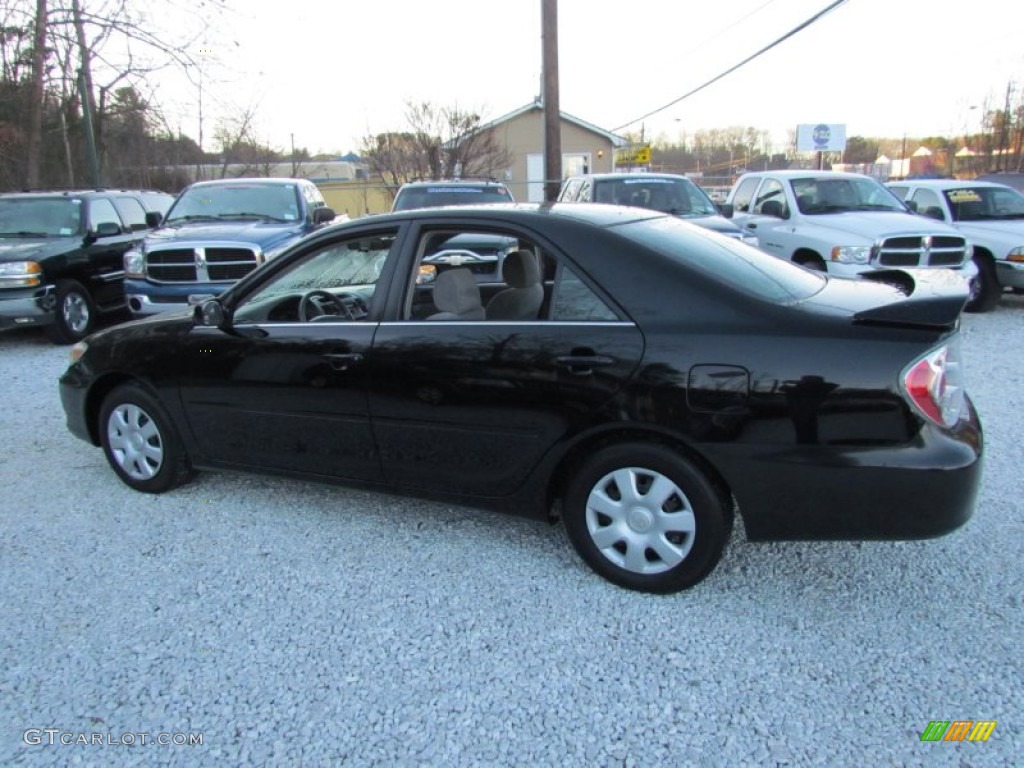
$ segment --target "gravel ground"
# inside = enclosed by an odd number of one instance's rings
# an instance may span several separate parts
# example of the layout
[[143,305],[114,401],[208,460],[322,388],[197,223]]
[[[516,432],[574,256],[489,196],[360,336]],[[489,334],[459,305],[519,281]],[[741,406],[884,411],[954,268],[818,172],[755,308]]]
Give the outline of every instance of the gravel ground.
[[[714,575],[693,591],[663,598],[622,591],[591,574],[572,552],[559,528],[458,507],[263,477],[204,473],[193,484],[156,498],[134,493],[117,481],[100,452],[69,436],[55,386],[68,354],[34,331],[0,334],[0,565],[0,765],[326,765],[547,766],[820,765],[1019,765],[1024,743],[1021,478],[1024,401],[1024,296],[1012,296],[993,314],[965,317],[963,333],[969,385],[987,430],[987,466],[977,514],[967,526],[945,538],[924,542],[748,544],[737,534]],[[988,743],[923,743],[918,738],[930,720],[998,720]],[[202,745],[154,745],[159,734],[202,734]],[[24,743],[26,729],[60,729],[39,734],[39,745]],[[116,743],[60,745],[65,740],[98,738]]]

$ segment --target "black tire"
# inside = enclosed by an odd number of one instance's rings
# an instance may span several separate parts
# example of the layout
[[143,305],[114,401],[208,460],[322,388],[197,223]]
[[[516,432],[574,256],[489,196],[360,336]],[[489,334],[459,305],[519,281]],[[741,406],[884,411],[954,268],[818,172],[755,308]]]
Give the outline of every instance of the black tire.
[[189,480],[193,475],[188,458],[174,424],[157,400],[136,384],[124,384],[111,391],[104,401],[100,411],[99,432],[104,452],[110,465],[121,480],[135,490],[148,493],[163,493]]
[[971,295],[965,307],[965,311],[975,313],[989,312],[999,303],[1003,289],[998,280],[994,265],[991,259],[983,255],[976,255],[973,260],[979,272],[971,284]]
[[[732,510],[703,472],[693,464],[665,446],[634,443],[624,443],[602,448],[575,468],[563,500],[563,522],[569,540],[585,562],[601,576],[624,588],[653,593],[671,593],[696,585],[712,571],[720,559],[732,528]],[[630,489],[623,493],[614,475],[618,475]]]
[[55,343],[76,343],[90,334],[95,329],[97,310],[94,301],[86,288],[79,282],[72,280],[62,280],[57,285],[55,315],[53,324],[49,326],[50,336]]

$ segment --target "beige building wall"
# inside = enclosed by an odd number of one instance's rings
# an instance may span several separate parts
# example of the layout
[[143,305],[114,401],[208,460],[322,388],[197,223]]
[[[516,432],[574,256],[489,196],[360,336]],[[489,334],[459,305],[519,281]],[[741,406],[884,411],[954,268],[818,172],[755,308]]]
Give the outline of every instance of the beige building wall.
[[[509,175],[505,180],[515,200],[523,202],[530,200],[531,185],[535,199],[542,199],[544,134],[543,111],[537,107],[499,124],[492,129],[498,142],[505,147],[512,159]],[[563,178],[578,173],[588,172],[593,173],[613,171],[613,144],[609,139],[563,118],[561,122],[561,137],[563,161]],[[532,161],[538,173],[531,174],[529,166]],[[538,180],[536,184],[528,185],[532,177]]]
[[331,182],[318,182],[317,186],[329,206],[338,214],[347,214],[353,219],[369,214],[376,214],[391,211],[391,198],[386,192],[380,181],[333,181]]

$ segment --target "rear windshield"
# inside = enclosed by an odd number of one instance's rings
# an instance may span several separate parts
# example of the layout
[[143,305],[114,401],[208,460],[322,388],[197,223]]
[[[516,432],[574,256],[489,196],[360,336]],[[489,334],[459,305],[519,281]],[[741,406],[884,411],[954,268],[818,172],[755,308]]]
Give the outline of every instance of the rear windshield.
[[393,206],[393,211],[402,211],[411,209],[459,205],[501,203],[513,202],[506,187],[494,186],[445,186],[432,187],[411,187],[400,191]]
[[594,202],[640,207],[681,216],[704,216],[718,213],[715,206],[704,192],[696,185],[685,179],[631,177],[624,174],[622,179],[604,179],[595,181]]
[[823,275],[765,253],[755,248],[727,238],[716,237],[709,233],[704,233],[671,216],[637,221],[617,226],[614,231],[644,246],[676,260],[718,282],[755,297],[776,303],[789,304],[806,299],[822,290],[828,280]]

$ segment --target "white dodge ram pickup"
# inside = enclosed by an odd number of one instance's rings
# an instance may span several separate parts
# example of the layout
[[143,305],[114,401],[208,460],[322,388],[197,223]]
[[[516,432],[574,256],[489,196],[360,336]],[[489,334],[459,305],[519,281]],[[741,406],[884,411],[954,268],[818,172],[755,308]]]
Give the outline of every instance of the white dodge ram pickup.
[[893,268],[945,268],[957,271],[974,286],[978,272],[971,258],[971,246],[964,235],[948,225],[915,214],[891,192],[874,179],[857,174],[810,170],[752,172],[741,176],[730,191],[727,202],[732,205],[734,222],[758,237],[761,249],[775,256],[839,276],[855,276],[868,270]]

